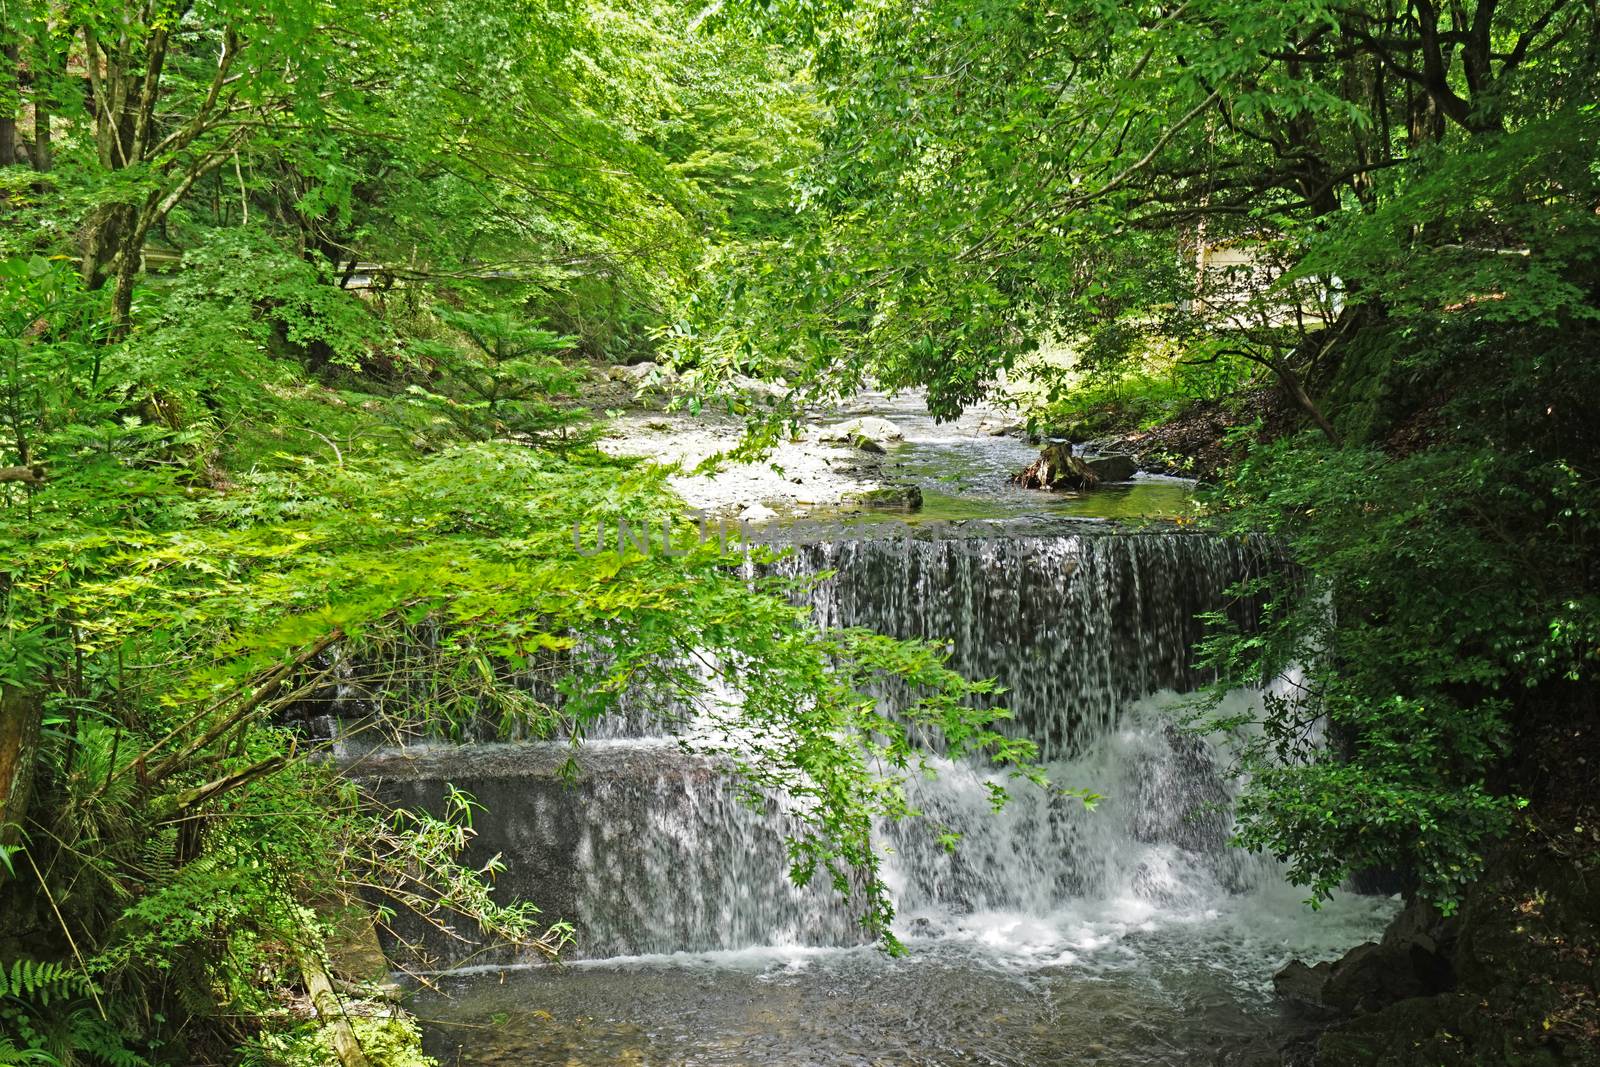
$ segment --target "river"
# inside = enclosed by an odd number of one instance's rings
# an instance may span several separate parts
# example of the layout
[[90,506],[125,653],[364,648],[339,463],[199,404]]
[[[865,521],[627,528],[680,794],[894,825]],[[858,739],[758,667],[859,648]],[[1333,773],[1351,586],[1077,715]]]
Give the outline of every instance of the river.
[[927,506],[903,538],[855,537],[841,514],[835,534],[811,535],[780,566],[795,572],[835,571],[812,596],[818,621],[951,641],[956,667],[1005,683],[1017,730],[1037,741],[1054,781],[1105,794],[1092,812],[1075,799],[1024,788],[999,816],[989,811],[983,770],[956,764],[916,789],[918,807],[962,837],[952,856],[921,831],[885,827],[881,838],[907,956],[895,959],[863,941],[846,907],[823,890],[789,885],[778,823],[740,805],[715,768],[684,753],[648,717],[622,716],[579,753],[580,780],[562,780],[556,748],[505,745],[435,753],[386,785],[395,801],[435,803],[445,779],[470,790],[484,805],[477,848],[507,859],[501,892],[529,897],[578,929],[573,957],[560,967],[457,956],[461,969],[436,977],[414,998],[429,1052],[446,1064],[1007,1064],[1279,1064],[1284,1043],[1307,1026],[1272,1000],[1271,974],[1290,958],[1329,959],[1378,934],[1396,903],[1346,892],[1313,911],[1272,860],[1230,847],[1226,754],[1174,727],[1175,708],[1206,679],[1190,656],[1201,610],[1229,609],[1228,586],[1272,561],[1267,546],[1219,539],[1167,521],[1141,526],[1118,520],[1188,515],[1189,485],[1155,477],[1077,497],[1025,493],[1002,482],[1031,452],[1019,441],[974,434],[970,425],[936,426],[907,406],[877,406],[907,431],[892,457],[895,476],[921,486]]

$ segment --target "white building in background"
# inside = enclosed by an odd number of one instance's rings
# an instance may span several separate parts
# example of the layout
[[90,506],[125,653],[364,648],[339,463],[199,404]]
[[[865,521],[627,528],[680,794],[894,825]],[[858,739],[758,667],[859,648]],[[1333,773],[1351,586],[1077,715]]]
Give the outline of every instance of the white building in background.
[[1223,328],[1250,329],[1301,326],[1307,329],[1318,329],[1337,318],[1344,306],[1342,287],[1338,279],[1281,281],[1293,264],[1274,256],[1272,245],[1266,241],[1236,238],[1215,242],[1199,241],[1195,253],[1195,293],[1183,307]]

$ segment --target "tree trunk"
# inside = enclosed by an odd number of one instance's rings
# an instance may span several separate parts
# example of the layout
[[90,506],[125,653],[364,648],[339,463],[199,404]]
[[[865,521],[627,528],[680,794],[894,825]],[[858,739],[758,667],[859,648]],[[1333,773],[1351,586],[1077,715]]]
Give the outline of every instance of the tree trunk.
[[125,339],[131,328],[131,308],[134,283],[141,266],[139,249],[124,246],[115,275],[112,302],[112,323],[108,338],[113,343]]
[[[0,166],[10,166],[16,163],[17,127],[15,105],[0,106]],[[20,85],[20,72],[19,67],[20,45],[13,41],[0,47],[0,57],[6,69],[0,76],[14,88]]]
[[34,764],[43,714],[43,705],[39,694],[0,683],[0,845],[16,845],[19,840],[31,793]]
[[1041,452],[1040,458],[1012,477],[1014,483],[1030,489],[1049,489],[1086,490],[1094,488],[1098,483],[1098,477],[1086,462],[1072,453],[1072,446],[1066,442],[1047,445]]
[[51,126],[51,116],[56,104],[60,85],[66,81],[67,50],[56,47],[46,29],[37,45],[33,81],[33,104],[34,108],[33,143],[30,161],[35,172],[44,174],[53,167],[53,138]]
[[343,1004],[333,987],[331,978],[313,946],[297,945],[296,952],[308,994],[318,1016],[329,1029],[329,1033],[338,1062],[343,1067],[370,1067],[370,1061],[365,1054],[344,1010]]
[[82,276],[86,289],[99,290],[111,276],[117,255],[125,243],[125,235],[134,224],[133,211],[126,205],[117,204],[101,208],[91,220],[86,230],[82,253]]
[[30,159],[34,171],[38,173],[47,173],[52,167],[52,140],[49,108],[41,101],[36,101],[35,106],[33,150]]
[[1298,406],[1308,415],[1334,447],[1342,447],[1342,439],[1332,424],[1308,393],[1299,375],[1284,361],[1280,359],[1272,361],[1271,367]]

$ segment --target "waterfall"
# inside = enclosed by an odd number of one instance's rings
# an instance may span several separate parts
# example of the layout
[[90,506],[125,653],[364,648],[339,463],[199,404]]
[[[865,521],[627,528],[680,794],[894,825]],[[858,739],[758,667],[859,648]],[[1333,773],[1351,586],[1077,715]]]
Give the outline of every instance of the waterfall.
[[1090,811],[1075,797],[1029,787],[1015,788],[1004,810],[992,812],[986,783],[1000,780],[971,765],[944,764],[937,779],[916,783],[911,800],[930,822],[961,836],[955,850],[947,852],[925,829],[910,822],[885,828],[883,835],[891,850],[887,870],[905,930],[926,935],[976,931],[1025,918],[1039,920],[1070,914],[1080,918],[1161,911],[1193,915],[1229,896],[1282,885],[1274,863],[1226,847],[1231,825],[1229,785],[1207,745],[1175,728],[1164,707],[1172,694],[1135,702],[1116,722],[1075,756],[1047,764],[1053,785],[1088,788],[1104,795]]
[[[1107,794],[1095,812],[1073,797],[1022,787],[1000,815],[991,814],[983,769],[946,761],[938,778],[913,784],[913,801],[927,818],[881,830],[885,868],[907,935],[950,936],[985,928],[986,916],[1048,918],[1103,907],[1184,911],[1271,880],[1267,865],[1224,846],[1230,824],[1224,776],[1205,744],[1173,727],[1158,694],[1193,689],[1204,680],[1191,658],[1201,612],[1224,610],[1245,618],[1252,605],[1227,603],[1227,588],[1269,564],[1263,546],[1185,532],[1129,533],[1102,526],[1101,531],[1032,536],[877,539],[801,544],[775,568],[790,576],[833,572],[809,590],[814,617],[825,626],[865,626],[896,636],[949,641],[953,666],[970,676],[998,678],[1017,730],[1038,742],[1054,782]],[[388,802],[437,808],[449,781],[483,803],[474,855],[501,855],[508,867],[497,888],[508,899],[528,899],[577,928],[577,955],[595,957],[780,945],[850,945],[862,940],[851,906],[823,885],[799,889],[787,879],[781,810],[754,811],[731,789],[721,766],[686,752],[633,710],[575,751],[556,744],[432,747],[371,756],[362,770]],[[488,962],[422,930],[429,949],[450,962]],[[961,834],[953,855],[934,841],[928,822]],[[574,784],[562,772],[570,754],[582,770]]]
[[1099,531],[1051,536],[870,539],[799,545],[778,568],[790,574],[835,573],[815,587],[811,601],[817,622],[830,627],[860,626],[898,637],[951,642],[953,667],[970,678],[997,678],[1007,691],[1001,701],[1014,713],[1016,730],[1034,741],[1046,761],[1072,754],[1105,734],[1129,702],[1163,689],[1189,691],[1205,680],[1193,662],[1192,648],[1202,635],[1201,612],[1224,610],[1245,623],[1254,605],[1228,602],[1227,589],[1269,563],[1264,545],[1189,533],[1123,533],[1101,527]]
[[[859,943],[863,936],[850,911],[825,884],[798,889],[788,880],[781,816],[775,803],[755,812],[730,789],[725,766],[684,752],[669,739],[587,741],[578,754],[582,773],[573,781],[564,769],[571,750],[555,744],[428,745],[404,755],[370,755],[360,771],[380,783],[380,794],[388,803],[438,811],[448,783],[471,794],[484,810],[474,825],[473,860],[502,856],[507,869],[495,879],[498,897],[534,901],[548,918],[571,920],[578,930],[577,957],[592,957],[738,948],[754,944],[835,945]],[[471,948],[472,930],[459,930],[455,938],[398,914],[397,922],[433,958],[424,964],[505,961],[504,953],[479,954]]]

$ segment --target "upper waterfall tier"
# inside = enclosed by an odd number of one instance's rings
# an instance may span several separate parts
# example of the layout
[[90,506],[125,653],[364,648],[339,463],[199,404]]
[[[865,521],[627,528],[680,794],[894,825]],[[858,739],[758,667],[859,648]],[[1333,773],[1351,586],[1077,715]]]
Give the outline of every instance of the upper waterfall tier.
[[1058,536],[843,541],[799,546],[780,566],[799,573],[834,572],[813,590],[816,621],[825,626],[861,626],[894,636],[951,642],[954,666],[969,677],[998,679],[1021,732],[1037,742],[1045,759],[1076,752],[1103,732],[1128,702],[1161,689],[1192,690],[1204,680],[1194,665],[1193,647],[1202,635],[1201,612],[1229,611],[1245,622],[1251,605],[1229,599],[1228,589],[1264,565],[1262,546],[1191,533],[1073,534]]
[[[1203,634],[1202,612],[1222,612],[1248,626],[1256,605],[1229,590],[1272,563],[1266,545],[1179,530],[1125,531],[1103,523],[1056,533],[1022,533],[975,524],[945,536],[853,537],[795,543],[773,569],[786,576],[825,575],[809,593],[814,619],[825,627],[863,627],[893,636],[950,643],[953,667],[972,678],[995,678],[1008,691],[999,699],[1014,715],[1013,730],[1036,741],[1045,760],[1072,755],[1100,736],[1128,702],[1164,689],[1191,691],[1207,680],[1195,664],[1194,647]],[[630,700],[626,711],[594,725],[590,736],[613,737],[659,734],[660,701]]]

